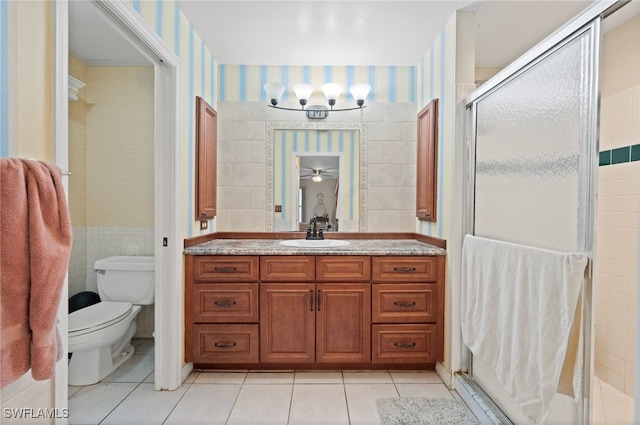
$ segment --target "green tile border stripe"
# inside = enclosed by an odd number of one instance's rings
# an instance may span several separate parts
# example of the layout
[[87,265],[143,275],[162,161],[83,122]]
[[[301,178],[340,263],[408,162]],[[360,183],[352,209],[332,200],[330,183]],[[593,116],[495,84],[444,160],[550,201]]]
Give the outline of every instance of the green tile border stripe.
[[600,152],[599,153],[599,166],[605,166],[618,164],[637,161],[640,161],[640,144],[637,144]]

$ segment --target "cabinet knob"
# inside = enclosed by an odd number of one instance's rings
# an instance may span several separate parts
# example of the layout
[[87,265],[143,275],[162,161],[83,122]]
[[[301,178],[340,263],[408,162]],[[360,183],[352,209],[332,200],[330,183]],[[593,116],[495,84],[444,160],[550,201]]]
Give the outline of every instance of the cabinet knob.
[[208,214],[207,213],[205,210],[204,212],[202,212],[201,216],[204,217]]

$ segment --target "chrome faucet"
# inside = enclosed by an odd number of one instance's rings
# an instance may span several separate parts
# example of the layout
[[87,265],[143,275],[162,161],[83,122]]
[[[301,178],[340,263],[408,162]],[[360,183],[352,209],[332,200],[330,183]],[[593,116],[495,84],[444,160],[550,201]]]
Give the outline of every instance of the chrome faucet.
[[306,240],[323,240],[324,238],[322,229],[317,229],[317,218],[315,215],[311,218],[310,223],[313,227],[307,230],[306,236]]

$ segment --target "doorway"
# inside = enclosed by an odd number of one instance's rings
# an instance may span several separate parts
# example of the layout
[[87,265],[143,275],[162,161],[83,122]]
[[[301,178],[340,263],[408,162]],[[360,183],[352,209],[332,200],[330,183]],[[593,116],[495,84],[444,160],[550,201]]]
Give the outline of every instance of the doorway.
[[[178,387],[189,373],[191,366],[184,364],[181,348],[183,337],[181,327],[173,325],[182,318],[181,263],[182,255],[181,210],[182,188],[180,177],[180,155],[178,146],[180,125],[178,110],[178,97],[180,82],[180,60],[161,38],[151,30],[141,17],[129,4],[99,0],[90,4],[141,54],[153,65],[153,176],[154,208],[152,244],[155,256],[155,309],[154,320],[156,354],[154,386],[156,390],[172,390]],[[56,30],[63,48],[56,49],[56,85],[65,89],[56,93],[56,127],[62,130],[56,134],[56,158],[65,158],[59,162],[66,165],[68,153],[67,109],[63,105],[67,102],[68,54],[68,35],[69,21],[66,7],[61,6],[56,14]],[[59,386],[56,380],[56,402],[59,406],[58,394],[66,394],[66,381]],[[66,317],[66,305],[61,309]]]
[[[73,170],[73,178],[69,180],[69,203],[74,239],[69,271],[69,298],[86,291],[97,293],[97,275],[94,269],[95,261],[110,256],[154,256],[154,139],[153,128],[154,88],[154,68],[152,63],[117,33],[96,7],[88,2],[70,2],[69,7],[69,75],[79,91],[69,99],[69,168]],[[153,304],[144,306],[136,317],[135,345],[142,342],[152,346],[155,321]],[[153,362],[141,356],[137,348],[127,367],[139,364],[144,367],[147,375],[152,372]],[[102,43],[108,39],[110,49],[105,49]]]
[[296,217],[294,231],[306,231],[312,227],[312,220],[315,220],[316,228],[326,231],[338,231],[341,214],[339,199],[342,155],[327,153],[294,153],[295,169],[294,177],[295,181],[292,185],[297,195],[291,199],[298,199],[294,206],[296,211],[292,211],[292,217]]

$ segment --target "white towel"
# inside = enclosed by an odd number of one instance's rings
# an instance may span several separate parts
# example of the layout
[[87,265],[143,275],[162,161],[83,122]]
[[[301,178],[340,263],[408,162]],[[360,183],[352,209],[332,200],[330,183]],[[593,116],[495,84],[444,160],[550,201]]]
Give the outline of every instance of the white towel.
[[543,422],[550,411],[552,398],[559,390],[579,400],[582,381],[581,331],[581,310],[578,303],[588,257],[581,253],[564,253],[465,235],[462,256],[461,318],[463,339],[474,355],[493,367],[498,379],[507,393],[520,407],[525,414],[538,423]]

